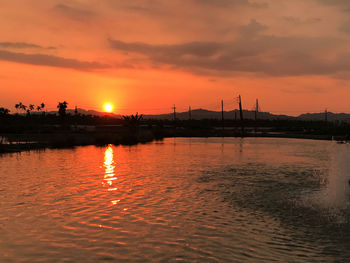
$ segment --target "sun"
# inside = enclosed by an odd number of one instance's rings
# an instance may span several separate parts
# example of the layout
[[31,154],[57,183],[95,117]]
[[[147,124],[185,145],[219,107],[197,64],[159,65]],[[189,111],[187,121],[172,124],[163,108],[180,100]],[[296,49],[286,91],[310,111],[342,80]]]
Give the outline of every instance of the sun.
[[113,106],[111,104],[107,103],[104,105],[104,108],[105,112],[112,112],[113,108]]

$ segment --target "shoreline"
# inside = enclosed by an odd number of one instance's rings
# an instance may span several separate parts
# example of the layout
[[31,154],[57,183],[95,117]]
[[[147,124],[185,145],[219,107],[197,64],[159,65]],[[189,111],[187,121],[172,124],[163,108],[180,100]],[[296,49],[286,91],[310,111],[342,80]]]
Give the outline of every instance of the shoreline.
[[[47,141],[16,142],[14,143],[0,143],[0,154],[17,153],[36,150],[55,149],[67,149],[82,146],[105,146],[109,144],[116,145],[130,146],[140,144],[150,143],[154,141],[161,141],[166,138],[216,138],[220,137],[225,138],[275,138],[321,140],[335,140],[344,141],[344,138],[340,137],[335,137],[328,135],[319,135],[297,134],[282,133],[274,134],[265,133],[257,134],[246,134],[244,136],[229,134],[231,135],[223,134],[220,135],[216,134],[209,135],[187,134],[165,134],[162,136],[157,136],[153,133],[144,133],[136,134],[127,134],[123,136],[115,134],[110,134],[105,137],[100,134],[92,136],[85,134],[49,134],[51,140]],[[11,137],[21,138],[26,137],[32,137],[27,134],[11,134]],[[6,137],[7,135],[3,133],[2,137]],[[45,134],[44,137],[49,135]]]

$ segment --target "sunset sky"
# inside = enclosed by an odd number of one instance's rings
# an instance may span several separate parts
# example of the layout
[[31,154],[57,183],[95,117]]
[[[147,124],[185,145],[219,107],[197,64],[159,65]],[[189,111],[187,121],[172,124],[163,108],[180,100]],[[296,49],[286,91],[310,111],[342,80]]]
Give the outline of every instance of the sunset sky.
[[55,110],[58,102],[66,100],[69,106],[102,111],[104,103],[112,103],[114,113],[128,114],[137,112],[150,114],[170,112],[174,103],[179,111],[185,111],[188,107],[218,110],[222,98],[227,111],[237,107],[235,96],[242,94],[244,109],[252,109],[257,97],[262,110],[280,114],[297,115],[304,112],[320,112],[326,109],[333,112],[350,112],[350,0],[127,0],[0,0],[0,107],[6,107],[15,112],[14,105],[20,101],[25,104],[45,102],[49,110]]

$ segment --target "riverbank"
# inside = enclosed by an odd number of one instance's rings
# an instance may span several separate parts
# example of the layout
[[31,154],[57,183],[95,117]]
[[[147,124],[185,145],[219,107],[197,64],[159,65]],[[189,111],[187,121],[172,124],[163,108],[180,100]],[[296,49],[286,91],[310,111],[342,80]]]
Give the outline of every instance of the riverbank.
[[163,137],[154,132],[147,130],[136,131],[125,130],[113,133],[109,132],[69,132],[43,133],[4,134],[0,135],[0,137],[4,138],[2,143],[0,143],[0,153],[10,153],[34,150],[39,150],[49,148],[53,149],[58,148],[70,148],[78,146],[85,146],[90,145],[103,146],[108,144],[119,145],[134,145],[140,143],[147,143],[156,140],[161,140]]
[[[155,120],[149,119],[145,120],[128,118],[120,119],[106,117],[86,116],[68,116],[63,120],[56,115],[28,116],[13,115],[0,119],[0,153],[17,152],[49,148],[67,148],[88,145],[131,145],[150,142],[170,137],[248,137],[291,138],[304,139],[350,141],[350,124],[346,123],[311,121],[285,120],[246,120],[242,121],[209,119],[197,120]],[[3,136],[8,141],[1,141]]]
[[282,132],[246,132],[242,135],[241,131],[233,130],[211,130],[181,129],[142,129],[138,130],[121,130],[118,132],[69,132],[43,133],[4,134],[0,136],[5,139],[0,145],[0,153],[13,153],[34,150],[65,148],[70,148],[78,146],[84,146],[91,145],[102,146],[110,144],[115,145],[133,145],[141,143],[146,143],[171,137],[246,137],[287,138],[304,139],[323,140],[345,140],[340,136],[336,137],[329,135],[306,134]]

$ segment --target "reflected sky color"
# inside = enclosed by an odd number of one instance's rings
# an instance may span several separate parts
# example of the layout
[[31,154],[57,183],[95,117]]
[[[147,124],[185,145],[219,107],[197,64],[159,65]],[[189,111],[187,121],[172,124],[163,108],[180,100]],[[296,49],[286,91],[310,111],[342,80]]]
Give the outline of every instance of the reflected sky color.
[[177,257],[180,262],[334,262],[348,262],[350,238],[350,210],[348,181],[350,173],[350,147],[327,141],[320,141],[268,138],[169,138],[160,143],[140,144],[136,146],[77,147],[73,149],[51,149],[4,155],[0,159],[0,208],[0,262],[50,262],[55,261],[86,262],[174,262]]

